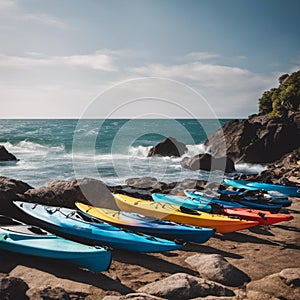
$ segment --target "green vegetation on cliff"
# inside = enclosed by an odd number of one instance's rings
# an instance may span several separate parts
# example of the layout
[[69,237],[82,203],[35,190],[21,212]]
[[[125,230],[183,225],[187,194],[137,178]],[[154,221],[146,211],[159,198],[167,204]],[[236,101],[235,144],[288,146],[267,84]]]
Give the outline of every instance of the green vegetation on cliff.
[[300,70],[289,75],[287,74],[280,76],[279,81],[280,84],[278,88],[273,88],[270,90],[265,92],[259,100],[259,113],[264,114],[268,114],[269,118],[278,118],[285,117],[289,111],[295,111],[300,110]]

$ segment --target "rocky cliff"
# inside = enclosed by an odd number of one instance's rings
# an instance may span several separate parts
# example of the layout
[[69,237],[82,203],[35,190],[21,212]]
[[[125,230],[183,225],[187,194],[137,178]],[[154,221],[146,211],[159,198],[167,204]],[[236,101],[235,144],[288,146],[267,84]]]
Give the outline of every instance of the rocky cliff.
[[[286,154],[300,147],[300,70],[290,75],[285,74],[279,78],[280,83],[279,87],[264,93],[259,100],[259,114],[249,116],[247,120],[234,120],[225,124],[210,137],[206,140],[205,145],[209,147],[212,155],[218,157],[227,155],[236,162],[259,163],[269,163],[277,161]],[[223,147],[224,138],[226,143],[227,147]]]

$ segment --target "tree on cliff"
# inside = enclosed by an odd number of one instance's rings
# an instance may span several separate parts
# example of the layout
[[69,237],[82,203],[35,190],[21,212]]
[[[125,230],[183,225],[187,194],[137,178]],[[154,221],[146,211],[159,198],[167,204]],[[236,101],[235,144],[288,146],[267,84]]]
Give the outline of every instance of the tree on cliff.
[[274,88],[269,91],[264,92],[263,96],[259,100],[259,112],[261,115],[268,114],[269,118],[273,119],[278,118],[287,117],[288,112],[295,112],[300,110],[300,70],[289,75],[284,73],[279,79],[280,84],[278,88]]

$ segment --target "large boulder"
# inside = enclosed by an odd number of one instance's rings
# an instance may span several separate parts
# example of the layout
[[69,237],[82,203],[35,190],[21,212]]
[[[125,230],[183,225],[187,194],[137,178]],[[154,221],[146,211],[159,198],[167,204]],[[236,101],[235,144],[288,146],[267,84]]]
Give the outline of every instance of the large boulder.
[[247,274],[237,268],[231,264],[224,258],[220,255],[216,254],[207,255],[197,254],[187,258],[185,261],[198,271],[201,276],[207,279],[221,283],[228,286],[240,286],[247,282],[251,281]]
[[233,296],[234,294],[231,290],[215,282],[193,276],[183,273],[177,273],[159,281],[154,282],[146,285],[137,290],[140,292],[145,293],[168,299],[191,299],[197,297],[205,297],[209,295],[218,296]]
[[61,206],[71,208],[75,208],[75,202],[81,202],[104,208],[117,209],[114,199],[113,195],[104,183],[98,180],[89,178],[82,179],[69,181],[62,180],[50,182],[47,186],[29,190],[24,193],[23,197],[25,201],[38,203],[55,206]]
[[6,177],[0,176],[0,214],[9,214],[13,216],[15,214],[11,213],[15,210],[15,206],[12,203],[12,201],[17,200],[22,200],[22,194],[31,189],[32,189],[32,187],[26,183],[23,182],[18,180],[12,179]]
[[6,148],[2,145],[0,145],[0,161],[16,161],[17,159],[14,155],[8,152]]
[[185,144],[176,140],[176,139],[172,137],[168,137],[150,149],[148,153],[148,157],[155,156],[155,155],[162,156],[172,156],[179,157],[183,155],[184,153],[188,151],[188,150]]
[[289,268],[281,271],[281,272],[273,274],[259,280],[253,281],[248,284],[246,288],[246,293],[247,299],[252,300],[260,299],[264,300],[271,299],[300,299],[300,268]]
[[222,157],[216,158],[207,153],[203,154],[200,154],[190,158],[184,158],[181,162],[181,166],[188,169],[193,170],[204,170],[208,171],[221,170],[226,172],[227,173],[233,172],[235,171],[234,162],[228,157]]

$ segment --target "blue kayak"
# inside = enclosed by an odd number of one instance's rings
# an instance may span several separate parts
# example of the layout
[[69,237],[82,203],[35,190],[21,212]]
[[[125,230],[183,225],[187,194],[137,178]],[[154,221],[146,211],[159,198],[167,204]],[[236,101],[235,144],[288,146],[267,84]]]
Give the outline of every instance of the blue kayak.
[[101,247],[88,246],[58,237],[43,230],[37,227],[28,225],[15,221],[8,217],[0,216],[0,249],[2,250],[34,256],[61,260],[97,272],[105,271],[109,268],[111,260],[111,252]]
[[[227,196],[236,195],[241,197],[245,196],[247,200],[254,201],[264,201],[271,204],[276,204],[286,207],[290,206],[292,203],[292,201],[286,198],[280,197],[272,197],[268,194],[258,194],[257,196],[254,194],[253,196],[249,195],[249,196],[243,191],[230,190],[224,189],[226,190],[218,190],[218,193],[222,195],[229,195]],[[250,193],[255,193],[255,191],[257,190],[254,190]]]
[[94,218],[88,217],[83,215],[78,211],[66,208],[46,206],[45,205],[22,202],[14,202],[14,204],[26,213],[36,218],[49,230],[54,232],[59,235],[67,236],[67,237],[86,242],[95,245],[105,245],[113,248],[137,252],[158,252],[175,250],[179,249],[183,246],[172,241],[153,237],[148,235],[138,234],[120,229],[107,223],[101,221]]
[[203,203],[208,203],[212,202],[223,206],[225,208],[246,208],[246,206],[241,204],[237,202],[229,201],[224,201],[217,198],[211,197],[202,192],[195,191],[191,191],[185,190],[184,192],[186,196],[199,201]]
[[214,229],[175,223],[170,221],[158,219],[153,217],[145,216],[141,214],[134,213],[101,208],[97,208],[77,202],[76,205],[85,215],[92,216],[116,226],[138,232],[146,233],[157,236],[162,236],[165,238],[175,240],[199,243],[203,243],[210,239],[216,230]]
[[180,206],[183,206],[190,209],[199,210],[204,212],[208,212],[208,213],[212,211],[212,206],[207,202],[204,203],[200,201],[195,200],[191,198],[187,197],[172,195],[153,193],[152,198],[154,202],[162,202]]
[[187,192],[192,198],[197,199],[204,201],[213,202],[221,205],[225,208],[229,208],[240,207],[240,208],[244,207],[251,208],[259,210],[265,210],[273,212],[277,212],[283,207],[280,205],[271,204],[265,203],[261,203],[253,201],[249,201],[243,198],[238,200],[235,199],[228,201],[222,199],[222,200],[219,199],[214,197],[210,197],[210,196],[200,192],[195,193],[191,192]]
[[242,180],[228,179],[224,179],[223,182],[225,185],[232,186],[238,188],[242,188],[252,190],[263,190],[272,193],[277,193],[291,197],[300,197],[300,187],[273,184],[258,182],[254,182]]

